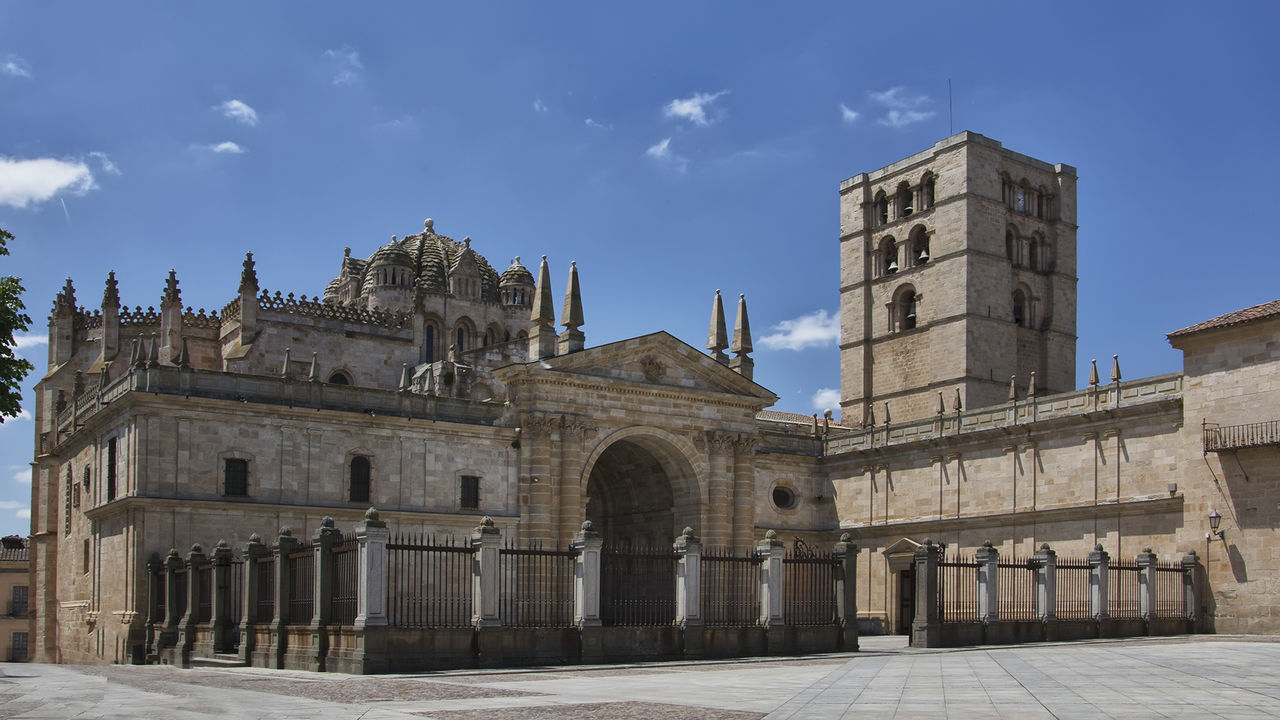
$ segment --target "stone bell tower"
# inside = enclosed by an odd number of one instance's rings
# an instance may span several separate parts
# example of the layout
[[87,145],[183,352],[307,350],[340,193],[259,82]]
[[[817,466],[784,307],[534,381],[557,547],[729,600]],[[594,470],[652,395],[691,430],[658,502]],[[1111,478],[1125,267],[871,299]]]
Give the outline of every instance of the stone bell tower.
[[1012,380],[1018,394],[1068,391],[1074,386],[1076,327],[1076,169],[1065,164],[1053,165],[1006,149],[998,142],[972,132],[963,132],[936,143],[932,148],[873,172],[857,175],[841,182],[841,421],[853,425],[875,416],[882,425],[889,415],[898,422],[1007,402]]

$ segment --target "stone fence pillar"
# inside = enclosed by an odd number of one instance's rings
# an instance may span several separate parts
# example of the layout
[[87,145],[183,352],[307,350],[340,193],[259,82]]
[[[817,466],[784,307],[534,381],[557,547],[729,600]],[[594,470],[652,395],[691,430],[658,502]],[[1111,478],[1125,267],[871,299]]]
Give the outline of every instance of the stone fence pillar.
[[916,607],[912,623],[911,647],[939,647],[941,642],[941,631],[939,617],[939,590],[938,577],[940,556],[939,547],[933,543],[931,539],[926,539],[923,545],[917,548],[913,557],[913,570],[916,587],[915,603]]
[[1183,599],[1183,614],[1190,626],[1187,631],[1194,632],[1194,624],[1198,617],[1199,595],[1197,585],[1197,579],[1200,573],[1198,558],[1195,550],[1191,548],[1181,561],[1183,573],[1182,585]]
[[164,591],[166,595],[165,603],[166,613],[164,628],[157,644],[157,651],[164,648],[174,647],[177,641],[178,629],[181,619],[185,612],[185,607],[178,607],[177,571],[182,565],[182,561],[176,550],[172,547],[163,561],[163,571],[165,575]]
[[152,657],[156,651],[156,627],[159,620],[157,616],[159,607],[164,591],[162,583],[164,576],[164,564],[158,554],[153,554],[146,564],[147,574],[147,617],[145,627],[146,631],[144,653],[146,658],[145,662],[153,662]]
[[1150,547],[1144,547],[1141,553],[1136,556],[1135,563],[1141,569],[1139,575],[1139,593],[1140,611],[1144,621],[1150,621],[1156,617],[1155,596],[1157,583],[1156,576],[1156,567],[1158,559]]
[[499,612],[499,586],[501,533],[490,517],[485,516],[472,533],[471,543],[474,550],[473,571],[473,607],[472,624],[477,629],[500,627],[502,623]]
[[232,621],[230,616],[231,598],[230,568],[233,552],[224,540],[219,540],[212,554],[211,620],[213,628],[213,652],[229,652],[233,646],[233,639],[231,635]]
[[1090,613],[1095,620],[1102,621],[1109,620],[1108,603],[1108,582],[1109,554],[1103,549],[1101,544],[1096,544],[1094,550],[1087,558],[1091,570],[1090,575]]
[[292,534],[291,528],[283,526],[271,550],[274,557],[275,593],[273,608],[274,616],[271,623],[270,667],[280,669],[284,668],[284,656],[288,648],[287,635],[287,627],[290,619],[289,606],[291,595],[289,586],[288,559],[289,554],[295,551],[300,543]]
[[700,602],[701,598],[701,542],[690,527],[685,527],[682,533],[673,543],[673,549],[679,558],[676,570],[676,622],[682,633],[683,639],[683,654],[687,657],[701,657],[703,653],[702,623]]
[[250,662],[256,643],[256,638],[253,627],[258,624],[270,624],[272,617],[258,617],[258,602],[264,590],[260,585],[257,568],[261,558],[270,554],[270,549],[265,546],[257,533],[252,533],[244,549],[243,588],[243,603],[240,630],[241,636],[238,654],[241,661]]
[[1044,622],[1056,622],[1056,552],[1052,550],[1048,543],[1043,543],[1032,559],[1035,570],[1036,612],[1039,619]]
[[837,616],[840,627],[839,648],[844,651],[855,651],[859,648],[858,633],[856,592],[857,584],[856,575],[857,567],[858,545],[852,542],[849,533],[843,533],[833,549],[833,556],[835,560],[835,585]]
[[375,508],[371,507],[365,512],[363,521],[356,525],[358,576],[357,616],[354,621],[355,633],[355,645],[353,653],[354,667],[351,671],[366,674],[384,672],[389,669],[387,599],[388,549],[389,531]]
[[784,582],[783,561],[786,549],[774,530],[768,530],[764,538],[757,543],[756,549],[760,559],[759,581],[760,585],[760,625],[766,628],[782,627],[785,623],[783,614]]
[[308,664],[311,670],[325,670],[325,660],[328,649],[328,634],[326,630],[332,616],[332,603],[334,591],[334,570],[333,547],[342,541],[342,533],[336,529],[333,518],[325,516],[314,534],[312,543],[313,559],[312,618],[309,627],[311,639],[311,649]]
[[588,663],[597,663],[603,660],[600,611],[601,587],[601,558],[603,539],[594,529],[590,520],[582,522],[581,531],[575,534],[570,546],[576,553],[574,584],[574,622],[580,633],[580,661]]
[[186,564],[187,604],[179,628],[179,662],[181,667],[189,667],[191,653],[195,643],[201,586],[199,569],[208,562],[200,544],[193,544],[187,556]]
[[999,552],[989,540],[975,553],[975,560],[979,565],[977,573],[978,586],[977,595],[979,620],[984,623],[999,621],[998,594],[998,572]]

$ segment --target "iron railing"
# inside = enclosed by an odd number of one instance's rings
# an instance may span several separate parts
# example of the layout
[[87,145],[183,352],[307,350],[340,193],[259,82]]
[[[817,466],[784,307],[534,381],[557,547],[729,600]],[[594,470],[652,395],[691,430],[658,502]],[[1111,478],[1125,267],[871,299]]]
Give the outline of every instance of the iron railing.
[[679,558],[670,548],[643,548],[626,545],[604,546],[601,557],[601,594],[600,615],[603,626],[648,627],[674,625],[676,614],[675,589],[676,568]]
[[289,625],[306,625],[312,621],[314,608],[314,565],[315,551],[309,547],[305,547],[288,554],[286,558],[286,571],[289,593]]
[[353,625],[357,614],[357,605],[359,588],[358,545],[354,537],[345,540],[332,548],[333,570],[333,591],[330,609],[330,623],[341,625]]
[[1108,569],[1108,594],[1107,607],[1109,616],[1116,619],[1131,619],[1142,618],[1141,600],[1140,596],[1142,568],[1134,562],[1112,562]]
[[539,544],[522,548],[509,544],[499,550],[499,608],[503,625],[513,627],[568,627],[573,625],[574,611],[574,583],[576,552],[572,550],[543,549]]
[[1087,620],[1093,618],[1093,611],[1091,607],[1091,579],[1092,570],[1087,560],[1083,558],[1058,558],[1056,564],[1056,600],[1055,615],[1060,620]]
[[173,610],[175,617],[174,619],[179,621],[185,616],[188,605],[187,599],[188,595],[187,569],[184,565],[175,569],[173,575],[173,580],[176,591],[175,606]]
[[997,563],[997,597],[998,617],[1002,620],[1038,620],[1038,611],[1036,605],[1036,590],[1035,581],[1036,567],[1031,560],[1014,557],[1007,561],[1002,560]]
[[728,549],[704,549],[700,563],[701,584],[700,613],[704,626],[745,627],[757,624],[760,616],[760,603],[759,556],[753,552],[744,556],[734,555]]
[[1204,453],[1227,451],[1249,448],[1280,445],[1280,419],[1260,422],[1226,426],[1215,425],[1206,421],[1202,423]]
[[835,585],[837,562],[830,552],[802,551],[798,548],[787,553],[783,559],[783,616],[788,625],[830,625],[838,622],[838,611],[836,606]]
[[468,538],[457,540],[451,537],[438,539],[432,536],[398,535],[388,545],[388,598],[389,624],[394,627],[433,628],[459,628],[471,626],[473,610],[472,593],[474,553]]
[[213,581],[213,569],[211,563],[207,563],[197,566],[196,572],[197,582],[196,580],[197,598],[196,614],[194,621],[198,623],[208,623],[212,619]]
[[940,622],[973,622],[979,620],[977,595],[978,587],[977,575],[980,564],[971,557],[958,554],[951,560],[942,559],[938,564],[938,616]]
[[1178,564],[1156,564],[1154,575],[1153,593],[1154,597],[1153,608],[1154,616],[1158,618],[1182,618],[1188,616],[1188,610],[1185,606],[1184,579],[1187,571]]
[[276,585],[275,560],[274,556],[260,556],[255,561],[254,570],[257,596],[254,611],[254,622],[260,624],[270,623],[274,618],[275,610],[275,589]]

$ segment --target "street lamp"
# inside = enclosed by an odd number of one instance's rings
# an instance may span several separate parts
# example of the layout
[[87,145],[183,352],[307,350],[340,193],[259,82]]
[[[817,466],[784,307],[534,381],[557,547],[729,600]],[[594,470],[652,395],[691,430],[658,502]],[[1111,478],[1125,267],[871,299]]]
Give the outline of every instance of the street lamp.
[[1213,536],[1221,540],[1225,540],[1225,531],[1219,529],[1221,524],[1222,517],[1215,509],[1211,509],[1209,517],[1210,528]]

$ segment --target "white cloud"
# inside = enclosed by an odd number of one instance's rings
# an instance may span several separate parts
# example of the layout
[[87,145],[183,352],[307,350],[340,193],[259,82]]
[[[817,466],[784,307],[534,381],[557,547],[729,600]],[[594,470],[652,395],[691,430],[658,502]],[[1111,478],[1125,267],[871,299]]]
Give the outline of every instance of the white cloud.
[[32,203],[41,203],[63,193],[81,195],[97,187],[90,169],[83,161],[42,158],[22,160],[0,156],[0,204],[23,209]]
[[27,507],[27,503],[23,503],[16,501],[0,500],[0,510],[16,510]]
[[256,110],[247,104],[237,99],[232,99],[212,108],[220,112],[227,118],[248,126],[256,126],[259,122]]
[[208,146],[211,151],[216,153],[241,154],[245,152],[244,148],[236,143],[231,141],[226,141]]
[[839,389],[829,388],[820,388],[811,398],[813,409],[820,412],[829,409],[836,410],[839,406],[841,398]]
[[887,109],[886,113],[876,120],[879,124],[895,128],[899,128],[929,119],[936,115],[935,111],[918,109],[931,103],[932,99],[926,95],[912,95],[902,86],[897,86],[884,91],[869,93],[870,99]]
[[677,171],[682,173],[686,171],[688,164],[688,159],[672,152],[670,148],[671,137],[668,137],[648,148],[645,153],[649,157],[659,162],[669,165]]
[[31,515],[30,507],[25,507],[17,510],[15,514],[16,518],[25,520],[29,520]]
[[712,103],[721,96],[728,94],[729,90],[724,90],[714,93],[697,93],[691,97],[671,100],[664,108],[664,113],[666,117],[686,120],[696,125],[705,127],[719,119],[723,114],[722,110],[711,107]]
[[331,61],[334,71],[333,84],[338,85],[353,84],[360,79],[359,71],[364,69],[358,52],[345,44],[342,48],[326,50],[322,55]]
[[33,77],[28,63],[22,58],[16,55],[9,54],[5,58],[2,64],[0,62],[0,73],[14,77],[21,77],[29,79]]
[[118,176],[122,174],[118,167],[104,152],[94,151],[87,154],[89,157],[95,159],[99,164],[103,172],[109,174]]
[[20,351],[47,344],[48,342],[48,336],[44,334],[34,333],[30,334],[14,336],[15,348]]
[[539,98],[535,98],[532,106],[534,111],[539,114],[544,115],[550,111],[543,101]]
[[775,332],[762,338],[760,342],[769,349],[802,350],[811,347],[818,347],[835,343],[839,336],[839,317],[828,313],[824,308],[815,312],[790,320],[782,321],[772,328]]
[[850,124],[856,121],[859,117],[859,113],[851,109],[843,103],[839,103],[839,107],[841,114],[842,121],[846,124]]
[[7,417],[0,419],[0,427],[12,427],[14,423],[32,420],[33,418],[32,414],[27,409],[20,409],[18,415],[13,417]]
[[603,130],[611,130],[613,126],[604,124],[594,120],[595,119],[589,117],[585,119],[584,124],[588,127]]
[[16,483],[21,484],[30,485],[32,481],[31,469],[29,467],[21,466],[10,466],[14,471],[11,479]]

